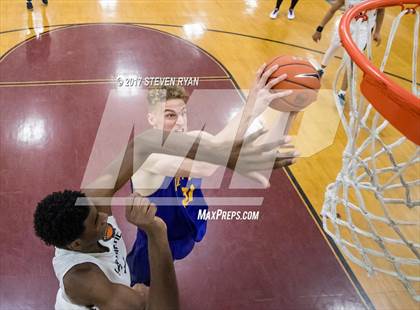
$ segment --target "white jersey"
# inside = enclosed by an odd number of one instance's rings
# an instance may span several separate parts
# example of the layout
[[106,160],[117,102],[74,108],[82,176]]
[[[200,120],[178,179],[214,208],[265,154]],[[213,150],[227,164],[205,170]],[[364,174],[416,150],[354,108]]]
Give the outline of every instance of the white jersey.
[[[376,23],[376,10],[372,10],[367,12],[367,20],[358,19],[351,22],[350,29],[351,34],[353,39],[360,50],[365,49],[369,38],[369,34],[373,29]],[[334,31],[331,40],[330,46],[335,46],[338,48],[341,44],[341,40],[339,36],[339,26],[342,16],[341,15],[336,18],[335,22]],[[370,1],[368,0],[345,0],[345,6],[346,10],[364,1]]]
[[[374,25],[375,25],[376,19],[376,10],[369,10],[366,15],[368,19],[367,22],[368,22],[369,30],[369,32]],[[345,0],[345,9],[346,11],[356,5],[369,0]]]
[[109,216],[107,222],[108,224],[106,241],[99,241],[101,245],[107,247],[110,251],[102,253],[83,253],[57,248],[53,260],[53,265],[55,273],[59,282],[59,289],[57,293],[56,300],[55,309],[60,310],[68,310],[89,309],[85,307],[72,304],[65,292],[63,283],[63,279],[65,275],[70,269],[76,265],[84,263],[93,263],[99,267],[111,282],[130,286],[130,275],[129,268],[126,262],[126,258],[127,254],[126,249],[121,232],[113,216]]

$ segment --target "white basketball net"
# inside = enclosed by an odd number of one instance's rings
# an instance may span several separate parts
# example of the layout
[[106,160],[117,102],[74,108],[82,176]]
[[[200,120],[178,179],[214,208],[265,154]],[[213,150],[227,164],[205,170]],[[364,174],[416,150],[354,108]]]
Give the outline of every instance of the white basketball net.
[[[343,154],[342,168],[335,181],[327,187],[322,213],[324,230],[331,236],[342,251],[350,260],[367,270],[371,274],[378,271],[398,278],[416,301],[420,301],[420,179],[420,147],[404,137],[377,112],[366,100],[358,89],[358,77],[361,73],[357,66],[345,55],[336,77],[333,88],[336,103],[348,141]],[[414,38],[412,58],[412,82],[411,91],[418,97],[417,76],[418,43],[420,18],[418,10],[414,14],[406,14],[407,9],[398,15],[393,22],[386,49],[380,68],[383,72],[387,62],[395,36],[403,18],[415,18],[414,27]],[[349,90],[344,108],[337,99],[337,84],[344,74],[346,68],[349,81]],[[371,60],[371,37],[369,37],[366,53]]]

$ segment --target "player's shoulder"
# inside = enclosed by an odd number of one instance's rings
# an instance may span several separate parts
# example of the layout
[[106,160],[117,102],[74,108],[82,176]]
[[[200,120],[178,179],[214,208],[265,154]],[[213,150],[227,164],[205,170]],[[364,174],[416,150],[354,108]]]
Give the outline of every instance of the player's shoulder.
[[85,276],[88,277],[96,275],[103,273],[99,267],[95,264],[90,262],[88,262],[84,263],[78,264],[72,267],[65,275],[63,279],[64,284],[69,284],[83,280]]
[[101,269],[96,265],[92,263],[83,263],[74,266],[67,272],[63,279],[63,283],[66,295],[69,297],[71,302],[76,304],[83,305],[99,304],[104,300],[104,296],[109,296],[110,290],[109,281]]
[[63,282],[66,293],[70,298],[78,297],[82,293],[89,291],[102,280],[106,277],[102,270],[94,263],[86,262],[74,266],[67,272],[63,278]]

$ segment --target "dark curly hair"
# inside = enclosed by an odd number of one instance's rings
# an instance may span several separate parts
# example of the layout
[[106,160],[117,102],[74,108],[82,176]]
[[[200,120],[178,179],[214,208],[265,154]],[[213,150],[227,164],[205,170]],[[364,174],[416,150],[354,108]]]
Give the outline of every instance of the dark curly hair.
[[62,192],[55,192],[47,196],[38,203],[34,215],[34,228],[37,236],[41,238],[47,245],[53,245],[57,247],[63,248],[81,236],[85,229],[84,222],[89,213],[89,207],[85,205],[75,205],[76,201],[78,197],[86,197],[83,192],[77,191],[65,190]]

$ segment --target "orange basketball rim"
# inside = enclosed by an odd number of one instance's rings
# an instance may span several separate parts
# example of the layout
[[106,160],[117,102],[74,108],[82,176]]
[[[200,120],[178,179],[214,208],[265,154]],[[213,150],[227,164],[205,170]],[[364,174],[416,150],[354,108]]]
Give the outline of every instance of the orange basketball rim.
[[366,11],[379,8],[391,6],[400,6],[404,9],[406,5],[414,4],[410,11],[413,12],[419,7],[419,0],[370,0],[362,3],[351,8],[343,17],[340,23],[339,32],[343,46],[352,59],[364,73],[360,88],[365,98],[374,106],[376,110],[396,128],[410,140],[420,146],[420,99],[405,89],[394,82],[372,64],[362,52],[358,48],[351,35],[350,28],[351,21],[357,16]]

